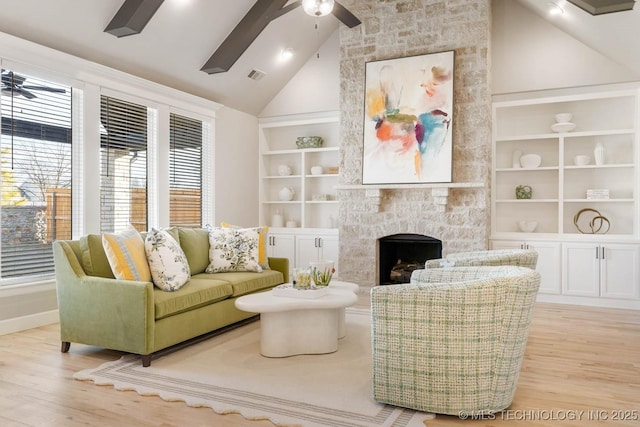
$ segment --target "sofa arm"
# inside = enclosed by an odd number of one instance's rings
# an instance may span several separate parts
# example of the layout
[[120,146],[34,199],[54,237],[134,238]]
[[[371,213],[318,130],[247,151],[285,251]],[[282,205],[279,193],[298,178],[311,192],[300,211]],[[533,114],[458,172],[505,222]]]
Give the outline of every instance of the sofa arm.
[[284,280],[284,284],[289,282],[289,258],[273,257],[268,257],[269,267],[273,270],[279,271],[283,274]]
[[154,351],[154,309],[153,286],[152,282],[127,281],[86,275],[70,246],[65,241],[55,241],[54,246],[54,254],[61,341],[66,342],[74,342],[145,355]]

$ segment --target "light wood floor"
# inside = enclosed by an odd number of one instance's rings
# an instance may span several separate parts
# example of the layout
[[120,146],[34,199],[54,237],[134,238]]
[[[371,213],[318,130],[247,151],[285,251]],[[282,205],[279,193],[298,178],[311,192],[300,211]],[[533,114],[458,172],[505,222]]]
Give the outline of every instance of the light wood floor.
[[[527,349],[515,398],[509,411],[495,416],[496,420],[466,421],[464,425],[492,426],[518,422],[523,426],[576,426],[581,425],[640,426],[640,311],[607,309],[539,303],[536,307]],[[217,415],[208,408],[191,408],[180,402],[166,402],[156,397],[144,397],[130,391],[117,391],[109,386],[97,386],[92,383],[73,380],[72,373],[121,357],[120,353],[72,343],[70,353],[60,354],[59,327],[55,324],[0,337],[0,426],[177,426],[273,426],[269,421],[248,421],[237,415]],[[461,425],[460,418],[451,416],[439,416],[427,422],[428,427]],[[599,422],[593,418],[605,419]]]

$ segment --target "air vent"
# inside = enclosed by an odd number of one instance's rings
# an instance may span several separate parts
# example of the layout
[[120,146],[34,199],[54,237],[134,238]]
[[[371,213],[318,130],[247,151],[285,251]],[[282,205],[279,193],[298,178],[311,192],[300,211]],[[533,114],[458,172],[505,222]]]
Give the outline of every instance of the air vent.
[[266,74],[265,72],[255,69],[254,69],[249,72],[248,77],[254,80],[258,81],[263,78]]

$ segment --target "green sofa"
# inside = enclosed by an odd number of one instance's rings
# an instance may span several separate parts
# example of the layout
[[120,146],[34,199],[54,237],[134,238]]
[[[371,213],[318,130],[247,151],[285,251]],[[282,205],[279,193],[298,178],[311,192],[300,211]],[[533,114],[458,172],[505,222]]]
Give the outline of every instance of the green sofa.
[[250,293],[264,291],[288,281],[289,260],[285,258],[268,258],[270,270],[265,269],[262,273],[248,272],[204,273],[209,261],[209,248],[208,231],[203,228],[175,228],[170,231],[185,253],[191,272],[191,279],[177,291],[171,292],[162,291],[151,282],[115,280],[103,248],[100,235],[86,235],[77,240],[62,240],[54,242],[54,252],[56,283],[62,346],[62,352],[68,352],[71,342],[97,346],[142,355],[142,366],[150,366],[152,353],[251,317],[257,314],[238,310],[234,304],[237,297]]

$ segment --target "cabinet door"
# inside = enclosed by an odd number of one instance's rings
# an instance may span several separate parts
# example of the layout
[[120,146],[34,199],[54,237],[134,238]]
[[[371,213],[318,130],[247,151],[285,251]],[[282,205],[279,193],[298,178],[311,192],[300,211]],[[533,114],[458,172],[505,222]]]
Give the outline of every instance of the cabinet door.
[[541,280],[539,293],[552,294],[560,294],[561,290],[561,267],[560,244],[555,242],[530,242],[508,241],[492,241],[492,249],[532,249],[537,251],[538,257],[536,269],[541,275]]
[[604,244],[602,247],[600,263],[601,292],[603,297],[624,298],[639,298],[640,277],[638,265],[640,261],[640,249],[637,245],[615,244]]
[[296,268],[308,268],[310,262],[319,260],[319,248],[318,237],[314,235],[298,235],[296,238]]
[[528,249],[532,249],[538,252],[538,257],[536,269],[541,275],[541,280],[539,293],[552,294],[561,294],[561,267],[560,244],[553,242],[532,242],[526,244]]
[[295,267],[295,235],[279,234],[268,234],[268,244],[267,248],[268,256],[275,257],[289,258],[290,268]]
[[299,268],[307,268],[310,261],[327,260],[332,260],[337,271],[338,267],[338,237],[334,235],[298,235],[296,238],[296,266]]
[[567,295],[596,296],[600,296],[600,281],[599,254],[600,246],[592,244],[566,243],[563,247],[564,270],[563,271],[563,293]]

